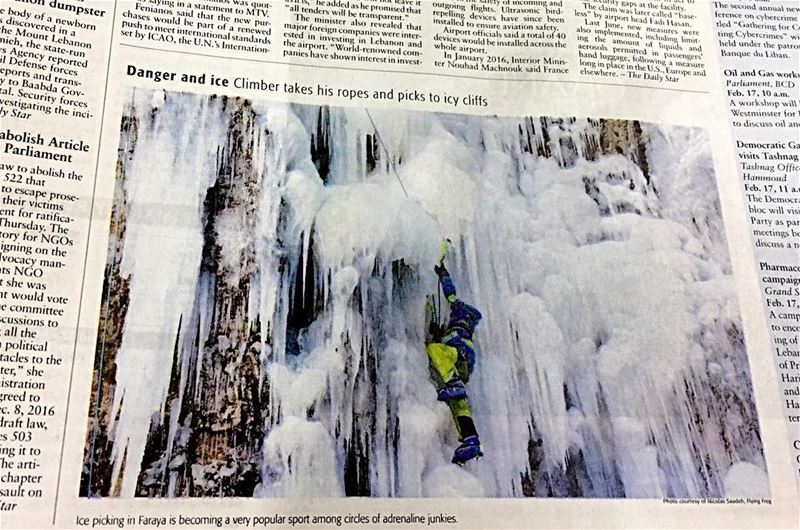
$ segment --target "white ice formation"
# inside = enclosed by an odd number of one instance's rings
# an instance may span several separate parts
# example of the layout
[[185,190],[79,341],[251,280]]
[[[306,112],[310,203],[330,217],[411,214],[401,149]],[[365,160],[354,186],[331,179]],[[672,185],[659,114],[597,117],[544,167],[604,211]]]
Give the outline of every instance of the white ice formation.
[[[610,120],[485,117],[371,110],[377,132],[364,109],[321,108],[137,91],[131,99],[121,146],[121,166],[109,257],[110,287],[126,282],[118,343],[98,347],[114,365],[111,398],[100,413],[107,423],[103,444],[98,443],[99,424],[90,422],[89,454],[108,451],[105,471],[98,457],[86,457],[84,495],[430,496],[487,496],[686,497],[725,496],[741,472],[766,472],[710,152],[703,131]],[[444,236],[455,242],[447,262],[462,298],[480,308],[485,317],[475,334],[480,359],[468,389],[486,457],[461,469],[448,463],[457,439],[446,407],[435,399],[424,352],[424,299],[438,289],[432,268]],[[106,473],[103,487],[92,474]]]

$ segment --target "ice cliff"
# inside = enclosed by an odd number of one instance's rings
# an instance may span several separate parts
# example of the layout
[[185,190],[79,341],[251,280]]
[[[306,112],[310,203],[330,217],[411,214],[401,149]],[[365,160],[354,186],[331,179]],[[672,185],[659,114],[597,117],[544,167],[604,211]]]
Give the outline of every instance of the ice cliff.
[[[752,494],[767,496],[762,447],[710,153],[703,131],[620,120],[485,117],[377,110],[365,110],[265,103],[136,90],[123,116],[81,490],[85,496],[500,496],[681,497],[722,496],[761,483]],[[469,391],[486,458],[461,468],[448,463],[457,440],[446,406],[436,401],[424,351],[424,299],[438,290],[433,268],[443,236],[454,241],[448,264],[461,295],[486,315],[475,336],[480,358]],[[759,480],[739,481],[743,467]]]

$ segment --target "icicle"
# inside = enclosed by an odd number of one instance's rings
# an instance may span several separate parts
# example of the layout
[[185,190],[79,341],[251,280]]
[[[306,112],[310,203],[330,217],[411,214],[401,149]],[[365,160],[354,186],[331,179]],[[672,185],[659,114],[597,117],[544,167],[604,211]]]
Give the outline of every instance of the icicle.
[[[234,118],[219,100],[138,91],[128,109],[141,122],[138,143],[125,176],[130,208],[121,271],[131,281],[124,339],[117,358],[117,389],[110,416],[119,415],[114,438],[114,478],[122,478],[122,495],[133,495],[152,414],[165,414],[169,369],[181,315],[193,315],[179,335],[181,388],[177,400],[228,399],[227,377],[250,355],[258,356],[258,390],[267,393],[261,444],[257,496],[341,495],[354,489],[379,496],[459,496],[562,495],[651,497],[724,495],[743,491],[742,473],[765,469],[757,431],[722,432],[721,425],[752,425],[756,420],[739,320],[706,136],[693,130],[644,125],[649,170],[634,156],[603,152],[604,125],[587,119],[502,118],[374,111],[374,127],[362,109],[312,109],[282,104],[252,105],[244,117]],[[456,438],[447,406],[437,401],[424,350],[424,298],[438,288],[433,270],[443,235],[456,243],[447,263],[462,299],[479,307],[485,316],[474,337],[480,357],[467,389],[486,454],[483,463],[461,469],[449,464]],[[229,205],[203,220],[203,199],[238,147],[226,135],[244,122],[252,129],[252,176],[224,173],[232,187],[247,176],[254,205]],[[231,272],[219,282],[200,265],[206,226],[215,233],[219,266]],[[235,329],[260,329],[261,345],[238,344],[239,335],[212,337],[214,323],[236,314]],[[290,299],[296,292],[304,302],[312,262],[314,281],[310,322],[296,323]],[[190,434],[170,416],[167,454]],[[154,195],[176,201],[154,224],[149,202]],[[246,284],[242,299],[218,300],[220,290],[233,290]],[[203,363],[216,349],[232,352],[232,360]],[[723,406],[719,394],[744,403],[736,411]],[[377,126],[388,152],[373,149]],[[406,196],[389,167],[393,165],[407,190]],[[324,183],[313,161],[326,166]],[[167,491],[182,494],[173,477]],[[204,481],[206,467],[190,467]],[[763,497],[765,479],[753,487]]]
[[138,93],[133,106],[140,125],[136,151],[127,172],[125,185],[130,204],[121,273],[130,279],[130,290],[124,336],[117,357],[117,389],[112,411],[120,416],[116,426],[114,477],[122,480],[121,495],[133,496],[152,414],[161,408],[169,378],[173,349],[181,317],[191,314],[198,278],[203,239],[202,211],[206,190],[214,184],[217,175],[215,154],[224,137],[221,133],[227,116],[217,104],[200,97],[177,97],[176,103],[170,98],[151,108]]

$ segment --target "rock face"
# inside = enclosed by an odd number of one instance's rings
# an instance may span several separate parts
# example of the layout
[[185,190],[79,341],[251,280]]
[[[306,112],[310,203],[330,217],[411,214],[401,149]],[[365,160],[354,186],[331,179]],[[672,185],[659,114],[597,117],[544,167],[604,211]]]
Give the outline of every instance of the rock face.
[[116,373],[116,355],[121,343],[128,303],[129,283],[120,273],[120,265],[125,234],[125,213],[127,206],[127,198],[124,188],[124,162],[135,152],[135,141],[138,134],[138,120],[126,115],[122,120],[119,156],[116,169],[115,201],[112,209],[107,263],[104,276],[103,293],[104,306],[100,316],[93,376],[92,397],[90,404],[87,449],[80,489],[83,496],[91,491],[107,496],[112,492],[110,450],[113,445],[109,437],[109,430],[115,421],[112,410]]
[[[727,471],[736,465],[764,471],[762,448],[710,158],[704,134],[689,130],[669,131],[634,121],[537,118],[503,119],[440,115],[257,104],[245,100],[136,91],[123,118],[81,488],[82,496],[422,496],[433,495],[645,497],[723,496]],[[462,297],[474,302],[487,315],[476,336],[481,358],[468,390],[489,463],[461,469],[447,463],[456,439],[445,406],[436,402],[423,351],[424,299],[437,288],[431,269],[443,236],[456,243],[448,262]],[[684,189],[703,190],[702,200],[681,201]],[[679,163],[688,145],[695,157]]]

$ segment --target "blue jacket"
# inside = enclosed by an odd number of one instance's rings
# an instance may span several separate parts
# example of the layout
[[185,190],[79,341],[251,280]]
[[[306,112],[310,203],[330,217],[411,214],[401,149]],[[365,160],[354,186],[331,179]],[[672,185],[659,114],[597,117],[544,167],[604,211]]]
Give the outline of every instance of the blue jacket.
[[444,331],[442,342],[447,345],[455,348],[467,362],[469,373],[473,371],[476,360],[476,353],[472,339],[472,335],[483,316],[478,309],[458,299],[455,287],[449,274],[445,274],[440,277],[440,282],[445,296],[450,304],[450,316]]

